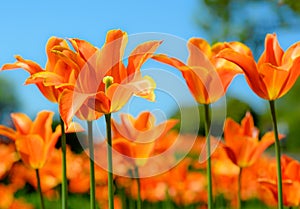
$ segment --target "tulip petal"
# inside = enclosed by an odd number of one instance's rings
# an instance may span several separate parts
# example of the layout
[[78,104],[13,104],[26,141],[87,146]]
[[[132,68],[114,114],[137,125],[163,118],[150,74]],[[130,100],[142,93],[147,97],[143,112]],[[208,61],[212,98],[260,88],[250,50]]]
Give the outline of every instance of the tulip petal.
[[26,115],[22,113],[12,113],[11,116],[12,119],[15,127],[18,133],[19,133],[23,135],[29,134],[31,128],[33,123],[32,124],[32,120]]
[[248,83],[252,90],[259,96],[263,98],[266,98],[267,94],[267,90],[265,85],[262,82],[258,72],[257,66],[254,60],[254,58],[243,54],[238,53],[231,49],[226,49],[222,51],[216,56],[219,58],[223,58],[234,63],[240,67],[244,72]]
[[38,169],[42,167],[44,164],[46,159],[44,147],[44,142],[40,135],[34,135],[36,134],[32,135],[24,135],[19,137],[16,141],[16,147],[21,156],[22,159],[24,163],[34,169]]
[[26,60],[21,57],[21,56],[18,55],[15,57],[17,61],[15,63],[11,64],[6,64],[2,66],[1,70],[10,70],[14,69],[21,68],[25,70],[31,74],[32,74],[43,71],[43,69],[36,63],[30,60]]
[[40,135],[45,142],[48,143],[51,138],[52,130],[52,126],[51,128],[52,123],[52,119],[54,114],[54,112],[46,111],[42,111],[38,113],[36,118],[33,123],[30,130],[30,133],[32,133]]
[[187,65],[190,66],[195,66],[205,68],[210,71],[214,70],[214,66],[211,64],[210,59],[212,52],[211,54],[211,49],[209,44],[203,39],[199,38],[191,38],[188,42],[189,56],[187,61]]
[[264,63],[270,63],[271,65],[278,66],[279,66],[283,63],[281,63],[284,52],[280,46],[278,42],[276,34],[267,34],[265,40],[265,50],[262,54],[258,62],[258,66],[259,66]]
[[129,76],[132,75],[133,75],[137,72],[140,71],[141,66],[150,58],[154,55],[153,54],[160,45],[163,42],[161,41],[148,41],[150,42],[146,42],[139,45],[132,51],[128,59],[128,64],[127,71]]
[[93,46],[93,45],[86,41],[80,39],[72,38],[73,39],[69,39],[69,40],[73,47],[80,55],[86,62],[96,53],[97,49],[97,48]]
[[9,138],[10,139],[14,141],[17,139],[17,135],[16,131],[15,131],[12,129],[2,125],[0,125],[0,135],[2,135]]

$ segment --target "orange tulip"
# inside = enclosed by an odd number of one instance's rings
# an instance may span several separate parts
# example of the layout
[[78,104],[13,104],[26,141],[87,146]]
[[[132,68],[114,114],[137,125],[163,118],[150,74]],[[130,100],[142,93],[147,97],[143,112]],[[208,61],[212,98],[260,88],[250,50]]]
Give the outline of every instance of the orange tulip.
[[130,158],[129,159],[134,165],[141,166],[145,164],[147,160],[154,151],[156,141],[160,138],[166,135],[167,133],[178,121],[172,119],[162,123],[155,125],[155,117],[149,112],[142,112],[135,120],[131,115],[127,114],[121,114],[121,124],[119,124],[114,121],[112,122],[112,126],[114,135],[113,144],[113,148],[118,152]]
[[33,121],[26,115],[22,113],[15,113],[11,114],[12,119],[16,130],[0,125],[0,134],[5,136],[13,140],[16,144],[16,148],[20,155],[23,162],[28,166],[34,169],[42,168],[50,155],[55,146],[55,145],[61,134],[61,129],[58,125],[53,133],[52,128],[52,118],[54,114],[53,112],[46,111],[42,111],[38,113],[36,119]]
[[231,81],[235,75],[242,72],[237,66],[223,59],[217,58],[216,55],[225,48],[230,48],[247,54],[251,54],[251,51],[246,46],[239,42],[223,43],[217,43],[211,46],[204,39],[198,38],[191,38],[188,42],[189,57],[186,64],[175,58],[169,57],[165,55],[155,55],[153,59],[170,65],[180,70],[193,96],[198,103],[203,104],[209,104],[215,102],[224,95]]
[[0,144],[0,160],[1,158],[0,165],[0,179],[3,179],[10,170],[12,166],[15,162],[19,160],[19,158],[16,152],[14,144]]
[[[54,54],[51,51],[53,47],[66,47],[68,46],[66,41],[60,38],[55,37],[51,37],[48,41],[46,47],[46,52],[48,59],[45,69],[36,63],[30,60],[25,60],[20,55],[16,56],[16,62],[12,64],[6,64],[2,66],[1,70],[10,70],[20,68],[22,68],[32,75],[39,74],[42,72],[54,72],[58,74],[67,83],[69,75],[73,71],[68,65],[61,60]],[[58,102],[59,95],[61,92],[61,90],[52,86],[44,85],[43,79],[35,79],[33,82],[31,79],[27,79],[26,84],[32,83],[36,84],[41,92],[49,101],[54,102]]]
[[[44,71],[32,75],[28,82],[32,83],[42,80],[44,85],[59,88],[62,92],[58,100],[60,113],[67,126],[75,113],[80,119],[89,120],[95,120],[104,114],[117,111],[123,107],[133,94],[146,98],[150,100],[154,100],[154,94],[155,82],[148,76],[142,77],[140,71],[141,66],[150,58],[161,43],[160,41],[151,41],[143,43],[136,47],[130,54],[126,68],[122,60],[127,41],[127,34],[120,30],[112,30],[107,33],[106,42],[102,48],[98,49],[86,41],[77,39],[68,39],[75,51],[65,46],[56,46],[52,48],[53,57],[55,56],[68,65],[73,70],[67,75],[68,80],[60,75],[65,72],[65,68],[59,68],[55,71]],[[110,86],[106,86],[104,81],[109,82]]]
[[[250,113],[248,111],[245,116],[240,125],[231,119],[229,117],[225,122],[224,133],[225,147],[224,147],[228,155],[232,162],[242,168],[247,167],[252,165],[271,144],[275,141],[273,132],[268,132],[263,136],[261,140],[259,140],[259,131],[254,125],[253,119]],[[283,138],[283,135],[280,135],[280,138]]]
[[[288,207],[300,206],[300,163],[297,161],[287,156],[281,156],[281,162],[283,190],[283,204]],[[276,170],[276,166],[275,161],[272,161],[264,168],[265,172],[260,174],[258,181],[261,187],[260,197],[266,204],[272,206],[276,205],[278,200],[277,196],[278,190],[277,185]]]
[[252,90],[260,97],[267,100],[275,100],[281,97],[287,93],[292,87],[296,81],[299,75],[300,57],[300,42],[298,42],[289,47],[284,53],[283,49],[280,46],[278,42],[276,34],[267,34],[265,40],[265,49],[257,63],[255,61],[254,57],[250,55],[230,49],[226,49],[220,53],[217,57],[223,58],[234,63],[240,67],[244,72],[248,83]]

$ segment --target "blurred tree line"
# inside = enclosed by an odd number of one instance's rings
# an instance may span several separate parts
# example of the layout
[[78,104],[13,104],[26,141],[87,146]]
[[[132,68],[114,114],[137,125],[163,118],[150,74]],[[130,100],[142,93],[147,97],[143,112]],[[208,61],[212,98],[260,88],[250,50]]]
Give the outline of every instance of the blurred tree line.
[[[219,41],[229,41],[233,40],[243,42],[252,49],[254,56],[258,59],[264,48],[264,39],[266,34],[284,30],[286,34],[290,32],[292,33],[300,32],[300,1],[296,0],[198,0],[199,6],[196,11],[195,20],[204,35],[205,34],[204,38],[212,43]],[[297,152],[300,147],[300,128],[297,126],[300,121],[300,102],[299,98],[300,86],[300,81],[298,81],[291,91],[281,99],[277,100],[277,112],[279,127],[280,131],[287,135],[283,143],[283,148],[290,152]],[[272,129],[271,118],[269,112],[261,114],[256,113],[252,107],[236,98],[227,98],[227,116],[239,122],[244,116],[246,111],[250,111],[254,116],[255,122],[263,133]],[[199,133],[204,134],[204,127],[201,126]],[[174,117],[179,117],[180,113],[176,113]],[[202,107],[200,107],[200,113],[203,113]],[[183,129],[188,131],[188,126]]]

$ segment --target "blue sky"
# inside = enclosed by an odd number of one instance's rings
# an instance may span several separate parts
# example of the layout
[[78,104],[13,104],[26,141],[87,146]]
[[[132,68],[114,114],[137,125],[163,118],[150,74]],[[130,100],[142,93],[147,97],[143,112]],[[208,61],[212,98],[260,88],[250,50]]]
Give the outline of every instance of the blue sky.
[[[195,16],[199,9],[197,0],[183,1],[166,0],[162,1],[157,0],[147,1],[83,1],[61,1],[55,0],[45,4],[45,1],[22,1],[13,0],[1,2],[0,19],[1,34],[0,37],[0,64],[9,63],[14,62],[14,55],[20,55],[24,58],[34,60],[42,66],[46,64],[45,45],[50,36],[67,37],[75,37],[86,40],[97,46],[101,47],[105,39],[106,32],[111,29],[118,28],[126,31],[129,35],[138,33],[149,32],[156,32],[170,34],[186,40],[194,36],[206,38],[197,25],[195,21]],[[0,76],[9,79],[16,87],[19,98],[22,103],[22,107],[19,111],[32,115],[43,109],[57,110],[57,105],[51,103],[45,99],[33,85],[23,86],[23,83],[28,76],[27,73],[21,70],[6,72],[1,72]],[[241,98],[253,104],[262,104],[262,101],[254,95],[244,81],[243,77],[239,76],[233,82],[228,92]],[[291,32],[281,31],[278,36],[282,46],[284,48],[297,41],[297,31]],[[168,102],[166,98],[159,105],[168,110]]]

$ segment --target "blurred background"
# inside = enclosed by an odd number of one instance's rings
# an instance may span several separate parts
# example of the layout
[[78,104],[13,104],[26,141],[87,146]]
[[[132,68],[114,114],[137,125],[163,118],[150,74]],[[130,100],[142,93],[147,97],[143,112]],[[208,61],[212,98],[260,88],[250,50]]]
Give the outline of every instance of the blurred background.
[[[14,55],[20,55],[24,58],[34,60],[44,68],[46,62],[45,45],[50,36],[66,37],[75,37],[86,40],[99,47],[104,43],[106,32],[111,29],[118,28],[126,31],[129,35],[146,32],[159,32],[173,35],[186,40],[192,37],[203,37],[211,43],[219,41],[242,41],[250,47],[257,59],[264,49],[264,38],[267,33],[276,33],[282,48],[286,50],[290,45],[300,40],[300,1],[292,0],[219,0],[161,1],[157,0],[149,1],[85,1],[84,5],[81,1],[61,1],[55,0],[50,2],[34,1],[15,1],[1,2],[0,21],[1,34],[0,43],[0,65],[14,62]],[[28,75],[23,69],[9,72],[0,72],[0,124],[9,124],[9,113],[20,111],[34,117],[39,110],[48,109],[57,112],[57,105],[46,100],[34,85],[22,86]],[[268,113],[268,103],[257,97],[249,88],[243,76],[237,76],[230,87],[226,96],[227,104],[227,115],[238,121],[244,116],[246,111],[251,111],[255,118],[257,124],[263,133],[271,129],[271,119]],[[287,136],[283,143],[283,147],[287,153],[296,153],[300,148],[300,130],[298,126],[300,115],[299,97],[300,93],[300,81],[298,81],[291,91],[277,102],[277,111],[280,131]],[[167,117],[179,117],[178,108],[167,105],[169,101],[164,100]],[[199,133],[203,133],[201,127]]]

